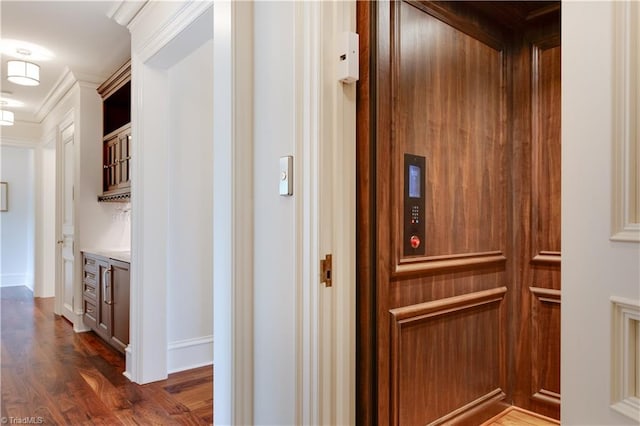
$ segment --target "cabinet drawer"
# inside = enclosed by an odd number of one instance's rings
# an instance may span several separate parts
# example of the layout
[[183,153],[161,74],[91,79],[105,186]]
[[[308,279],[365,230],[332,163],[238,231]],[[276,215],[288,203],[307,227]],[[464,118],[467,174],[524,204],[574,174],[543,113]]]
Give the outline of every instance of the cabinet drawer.
[[83,270],[86,272],[90,272],[94,274],[96,273],[97,269],[97,259],[90,257],[84,256],[83,259]]
[[96,283],[97,283],[96,272],[87,271],[85,270],[83,274],[84,276],[83,280],[86,284],[91,285],[95,287]]
[[96,287],[90,283],[84,282],[83,285],[83,294],[84,298],[88,299],[95,302],[97,300],[97,296]]
[[97,326],[97,309],[95,303],[91,300],[85,298],[83,299],[84,305],[84,311],[83,320],[85,324],[89,327],[94,328]]

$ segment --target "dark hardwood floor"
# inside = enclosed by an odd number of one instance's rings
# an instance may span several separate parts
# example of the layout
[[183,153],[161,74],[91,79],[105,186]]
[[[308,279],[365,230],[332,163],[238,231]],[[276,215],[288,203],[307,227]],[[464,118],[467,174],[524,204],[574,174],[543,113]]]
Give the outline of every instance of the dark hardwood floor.
[[9,287],[0,289],[0,303],[1,338],[0,357],[1,369],[0,378],[2,423],[32,423],[50,425],[200,425],[213,423],[213,367],[205,367],[170,375],[167,380],[144,385],[133,384],[122,375],[125,359],[92,332],[74,333],[69,322],[53,314],[54,298],[35,298],[26,287]]

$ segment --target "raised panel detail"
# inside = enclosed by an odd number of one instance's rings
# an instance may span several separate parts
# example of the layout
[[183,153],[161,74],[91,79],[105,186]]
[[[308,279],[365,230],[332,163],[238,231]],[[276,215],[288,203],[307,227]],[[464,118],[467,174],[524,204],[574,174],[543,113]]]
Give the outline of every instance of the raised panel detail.
[[532,298],[532,312],[531,316],[532,332],[532,398],[541,402],[560,405],[560,315],[561,291],[543,288],[530,287]]
[[401,260],[399,265],[396,266],[395,272],[395,276],[405,276],[426,274],[444,271],[448,271],[471,267],[480,268],[497,264],[503,264],[507,259],[501,251],[494,251],[493,252],[475,253],[440,256],[434,256]]
[[421,425],[443,422],[489,401],[502,398],[504,394],[500,387],[500,365],[505,361],[502,348],[505,343],[501,337],[501,307],[507,288],[502,287],[391,310],[391,365],[392,425]]
[[[505,58],[501,50],[436,17],[433,5],[399,2],[393,9],[399,29],[393,42],[399,89],[394,97],[393,131],[393,178],[394,234],[397,257],[398,271],[455,267],[460,258],[445,263],[443,257],[500,251],[499,257],[506,251],[507,195],[505,126],[506,116],[504,82]],[[425,260],[423,264],[405,263],[402,252],[402,209],[404,153],[426,157],[425,220]]]
[[552,38],[533,45],[532,106],[532,211],[531,229],[534,257],[544,258],[541,252],[560,254],[561,180],[561,126],[560,100],[561,92],[561,49],[556,38]]

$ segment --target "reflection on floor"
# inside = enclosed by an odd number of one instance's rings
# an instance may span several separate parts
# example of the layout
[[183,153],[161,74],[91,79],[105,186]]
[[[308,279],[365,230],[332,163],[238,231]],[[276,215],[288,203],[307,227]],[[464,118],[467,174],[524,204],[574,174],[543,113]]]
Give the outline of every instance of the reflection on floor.
[[124,367],[124,357],[106,344],[92,332],[75,333],[68,321],[53,314],[54,298],[35,298],[27,287],[7,287],[0,289],[1,357],[1,416],[11,423],[35,423],[67,425],[90,424],[118,425],[123,424],[175,424],[208,425],[213,423],[213,367],[205,367],[170,375],[167,380],[141,386],[130,382],[122,374]]

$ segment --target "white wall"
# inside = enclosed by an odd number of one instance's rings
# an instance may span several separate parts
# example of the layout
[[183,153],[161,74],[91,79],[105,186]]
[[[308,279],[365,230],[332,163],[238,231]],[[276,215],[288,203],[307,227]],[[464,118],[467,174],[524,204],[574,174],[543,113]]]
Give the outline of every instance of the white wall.
[[563,425],[631,425],[636,423],[610,409],[611,387],[611,308],[610,297],[614,295],[636,300],[640,300],[640,245],[635,243],[610,242],[611,228],[612,170],[612,99],[613,79],[612,54],[614,50],[614,2],[563,2],[562,7],[562,237],[563,248],[562,283],[562,353],[561,368],[562,400],[561,417]]
[[256,2],[254,6],[254,56],[255,65],[254,84],[254,187],[255,191],[254,310],[254,365],[254,414],[256,424],[296,424],[296,376],[296,287],[295,270],[296,248],[295,198],[301,195],[295,191],[301,186],[295,186],[293,198],[278,196],[279,156],[294,154],[296,112],[294,106],[295,87],[294,50],[295,35],[294,20],[295,2]]
[[34,209],[35,195],[34,170],[34,150],[30,148],[25,148],[1,145],[0,150],[1,163],[0,172],[0,181],[8,183],[8,212],[0,212],[1,243],[0,262],[0,286],[27,286],[33,290],[34,272],[34,261],[35,213]]
[[213,159],[213,90],[211,77],[213,69],[213,42],[210,40],[198,48],[168,70],[168,100],[170,107],[170,118],[168,180],[167,194],[169,201],[169,212],[167,238],[167,308],[168,371],[172,372],[213,363],[213,335],[213,273],[212,269],[213,245],[212,213],[213,185],[212,167]]

